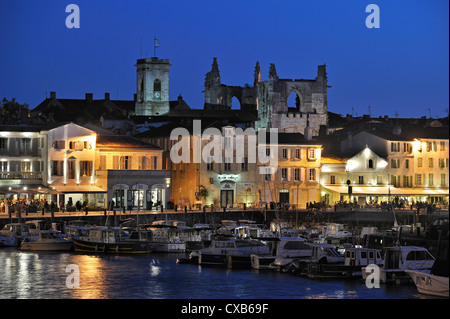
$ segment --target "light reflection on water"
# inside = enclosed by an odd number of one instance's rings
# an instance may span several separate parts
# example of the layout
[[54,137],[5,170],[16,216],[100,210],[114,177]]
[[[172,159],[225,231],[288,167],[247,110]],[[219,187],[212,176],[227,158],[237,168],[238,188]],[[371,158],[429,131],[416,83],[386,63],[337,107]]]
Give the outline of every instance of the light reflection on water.
[[[394,299],[423,298],[423,295],[418,294],[414,286],[383,286],[379,289],[367,289],[362,281],[324,281],[307,279],[283,273],[261,272],[254,270],[231,270],[223,268],[203,267],[195,265],[177,264],[176,259],[179,255],[153,254],[142,256],[102,256],[77,254],[69,252],[24,252],[3,247],[0,251],[0,299],[37,299],[45,298],[58,299],[119,299],[123,298],[132,299],[228,299],[232,298],[247,299],[295,299]],[[65,268],[72,263],[78,265],[80,273],[80,288],[73,289],[66,287],[66,279],[69,275]]]

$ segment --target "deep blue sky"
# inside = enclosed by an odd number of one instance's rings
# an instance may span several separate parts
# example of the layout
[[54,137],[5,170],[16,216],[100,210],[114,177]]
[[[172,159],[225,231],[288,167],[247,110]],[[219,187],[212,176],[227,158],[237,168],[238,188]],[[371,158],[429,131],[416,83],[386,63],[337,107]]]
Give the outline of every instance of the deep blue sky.
[[[179,1],[123,0],[56,0],[48,1],[0,0],[0,98],[15,98],[22,103],[27,102],[32,109],[41,102],[50,91],[55,91],[59,98],[83,98],[86,92],[94,93],[94,98],[103,98],[105,92],[110,92],[112,99],[132,99],[136,90],[135,67],[136,59],[141,57],[141,38],[143,57],[153,57],[153,36],[161,41],[156,56],[170,59],[171,69],[170,95],[172,100],[181,94],[192,108],[203,108],[203,88],[205,74],[210,70],[213,57],[217,56],[223,84],[242,85],[253,82],[253,71],[257,60],[261,63],[263,81],[268,78],[269,63],[275,63],[279,78],[315,78],[318,64],[327,63],[330,88],[328,94],[329,110],[338,113],[359,115],[368,114],[369,104],[372,116],[395,116],[396,111],[400,117],[430,116],[446,116],[449,104],[449,0],[348,0],[344,1],[328,0],[274,0],[183,0]],[[379,5],[381,28],[369,30],[364,23],[367,16],[365,8],[370,2]],[[74,3],[80,7],[80,29],[66,29],[66,5]]]

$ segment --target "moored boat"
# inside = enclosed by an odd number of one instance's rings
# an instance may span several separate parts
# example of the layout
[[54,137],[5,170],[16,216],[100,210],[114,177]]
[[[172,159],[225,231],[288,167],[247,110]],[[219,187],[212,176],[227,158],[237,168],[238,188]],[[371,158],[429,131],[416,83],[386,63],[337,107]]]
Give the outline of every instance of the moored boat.
[[449,298],[449,264],[448,260],[436,260],[430,272],[426,271],[412,270],[404,270],[412,279],[417,288],[418,292],[424,294],[435,296],[444,297]]
[[88,236],[81,236],[77,238],[72,238],[75,252],[94,253],[117,254],[143,254],[151,252],[151,248],[147,238],[148,232],[142,231],[136,231],[131,233],[130,236],[122,237],[120,229],[116,228],[102,227],[94,227],[89,230]]
[[13,247],[18,247],[24,239],[29,238],[31,239],[36,237],[36,235],[30,233],[30,225],[26,223],[10,223],[5,225],[3,229],[0,230],[0,246]]
[[182,226],[170,225],[157,223],[146,227],[145,229],[149,232],[150,236],[149,241],[150,246],[153,252],[178,253],[186,252],[186,241],[190,238],[189,231]]
[[343,274],[340,268],[344,265],[345,257],[339,254],[333,245],[322,243],[307,243],[311,248],[311,256],[304,258],[296,259],[285,267],[285,269],[298,275],[314,278],[333,278],[342,277]]
[[[428,252],[427,248],[414,246],[396,246],[394,247],[388,247],[384,249],[383,266],[379,268],[379,277],[381,283],[407,283],[411,282],[411,277],[404,271],[409,270],[430,271],[436,259]],[[365,266],[362,269],[362,276],[365,280],[373,271],[366,271]]]
[[272,248],[270,256],[266,254],[260,255],[252,254],[251,259],[253,269],[266,270],[278,270],[287,265],[295,259],[304,258],[311,256],[311,246],[306,245],[307,241],[306,239],[297,237],[282,237],[280,238],[276,238],[267,241]]
[[67,251],[72,249],[72,241],[62,237],[61,232],[52,230],[44,230],[40,231],[37,239],[24,239],[21,244],[20,250],[27,251]]
[[211,242],[210,246],[191,253],[189,257],[190,262],[202,265],[216,265],[227,266],[230,268],[240,267],[251,268],[251,255],[256,254],[261,255],[265,254],[269,255],[270,251],[268,245],[260,240],[250,239],[241,239],[231,236],[217,235]]

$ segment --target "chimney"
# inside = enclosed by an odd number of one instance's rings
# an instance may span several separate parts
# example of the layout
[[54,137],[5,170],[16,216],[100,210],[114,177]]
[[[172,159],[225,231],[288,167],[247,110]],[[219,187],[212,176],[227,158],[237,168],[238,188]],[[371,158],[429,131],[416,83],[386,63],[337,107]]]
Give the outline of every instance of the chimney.
[[93,99],[93,93],[85,93],[85,97],[86,101],[92,101]]
[[56,99],[56,92],[52,91],[50,93],[50,99]]
[[110,100],[110,93],[105,93],[105,100]]
[[308,126],[308,127],[305,128],[304,132],[304,136],[307,141],[311,141],[312,137],[312,128]]
[[309,120],[309,114],[307,114],[307,122],[304,132],[304,136],[307,141],[311,141],[312,137],[312,128],[310,127]]

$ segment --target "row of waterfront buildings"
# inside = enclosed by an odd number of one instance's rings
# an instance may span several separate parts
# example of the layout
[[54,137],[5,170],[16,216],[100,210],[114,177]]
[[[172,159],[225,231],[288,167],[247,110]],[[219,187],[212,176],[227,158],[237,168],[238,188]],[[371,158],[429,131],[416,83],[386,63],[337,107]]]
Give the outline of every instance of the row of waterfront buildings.
[[[274,65],[270,65],[268,81],[262,81],[259,63],[255,67],[253,84],[242,87],[222,85],[216,58],[205,80],[205,104],[203,109],[191,109],[180,95],[176,101],[169,101],[169,64],[167,59],[139,59],[137,65],[137,92],[133,101],[111,100],[108,93],[100,100],[87,93],[85,99],[59,99],[54,92],[18,122],[0,124],[0,198],[46,198],[65,205],[79,201],[100,209],[140,209],[207,206],[235,208],[287,205],[303,209],[310,203],[321,202],[332,205],[338,202],[354,202],[361,206],[377,205],[390,200],[410,206],[414,202],[426,202],[446,206],[449,199],[449,153],[448,118],[402,119],[343,116],[328,111],[327,90],[327,75],[325,66],[319,66],[316,79],[278,79]],[[267,134],[264,141],[245,136],[240,140],[237,133],[249,128],[260,134],[265,129],[277,129],[276,139]],[[179,146],[183,138],[189,141],[185,161],[174,160],[174,146]],[[184,129],[185,136],[171,136],[175,129]],[[199,161],[193,160],[197,151],[207,154]],[[240,109],[232,108],[233,97],[240,103]],[[276,163],[274,171],[267,170],[268,163]],[[210,152],[212,144],[219,146],[214,152]],[[201,123],[200,131],[195,130],[195,123]],[[264,154],[265,160],[253,154]]]

